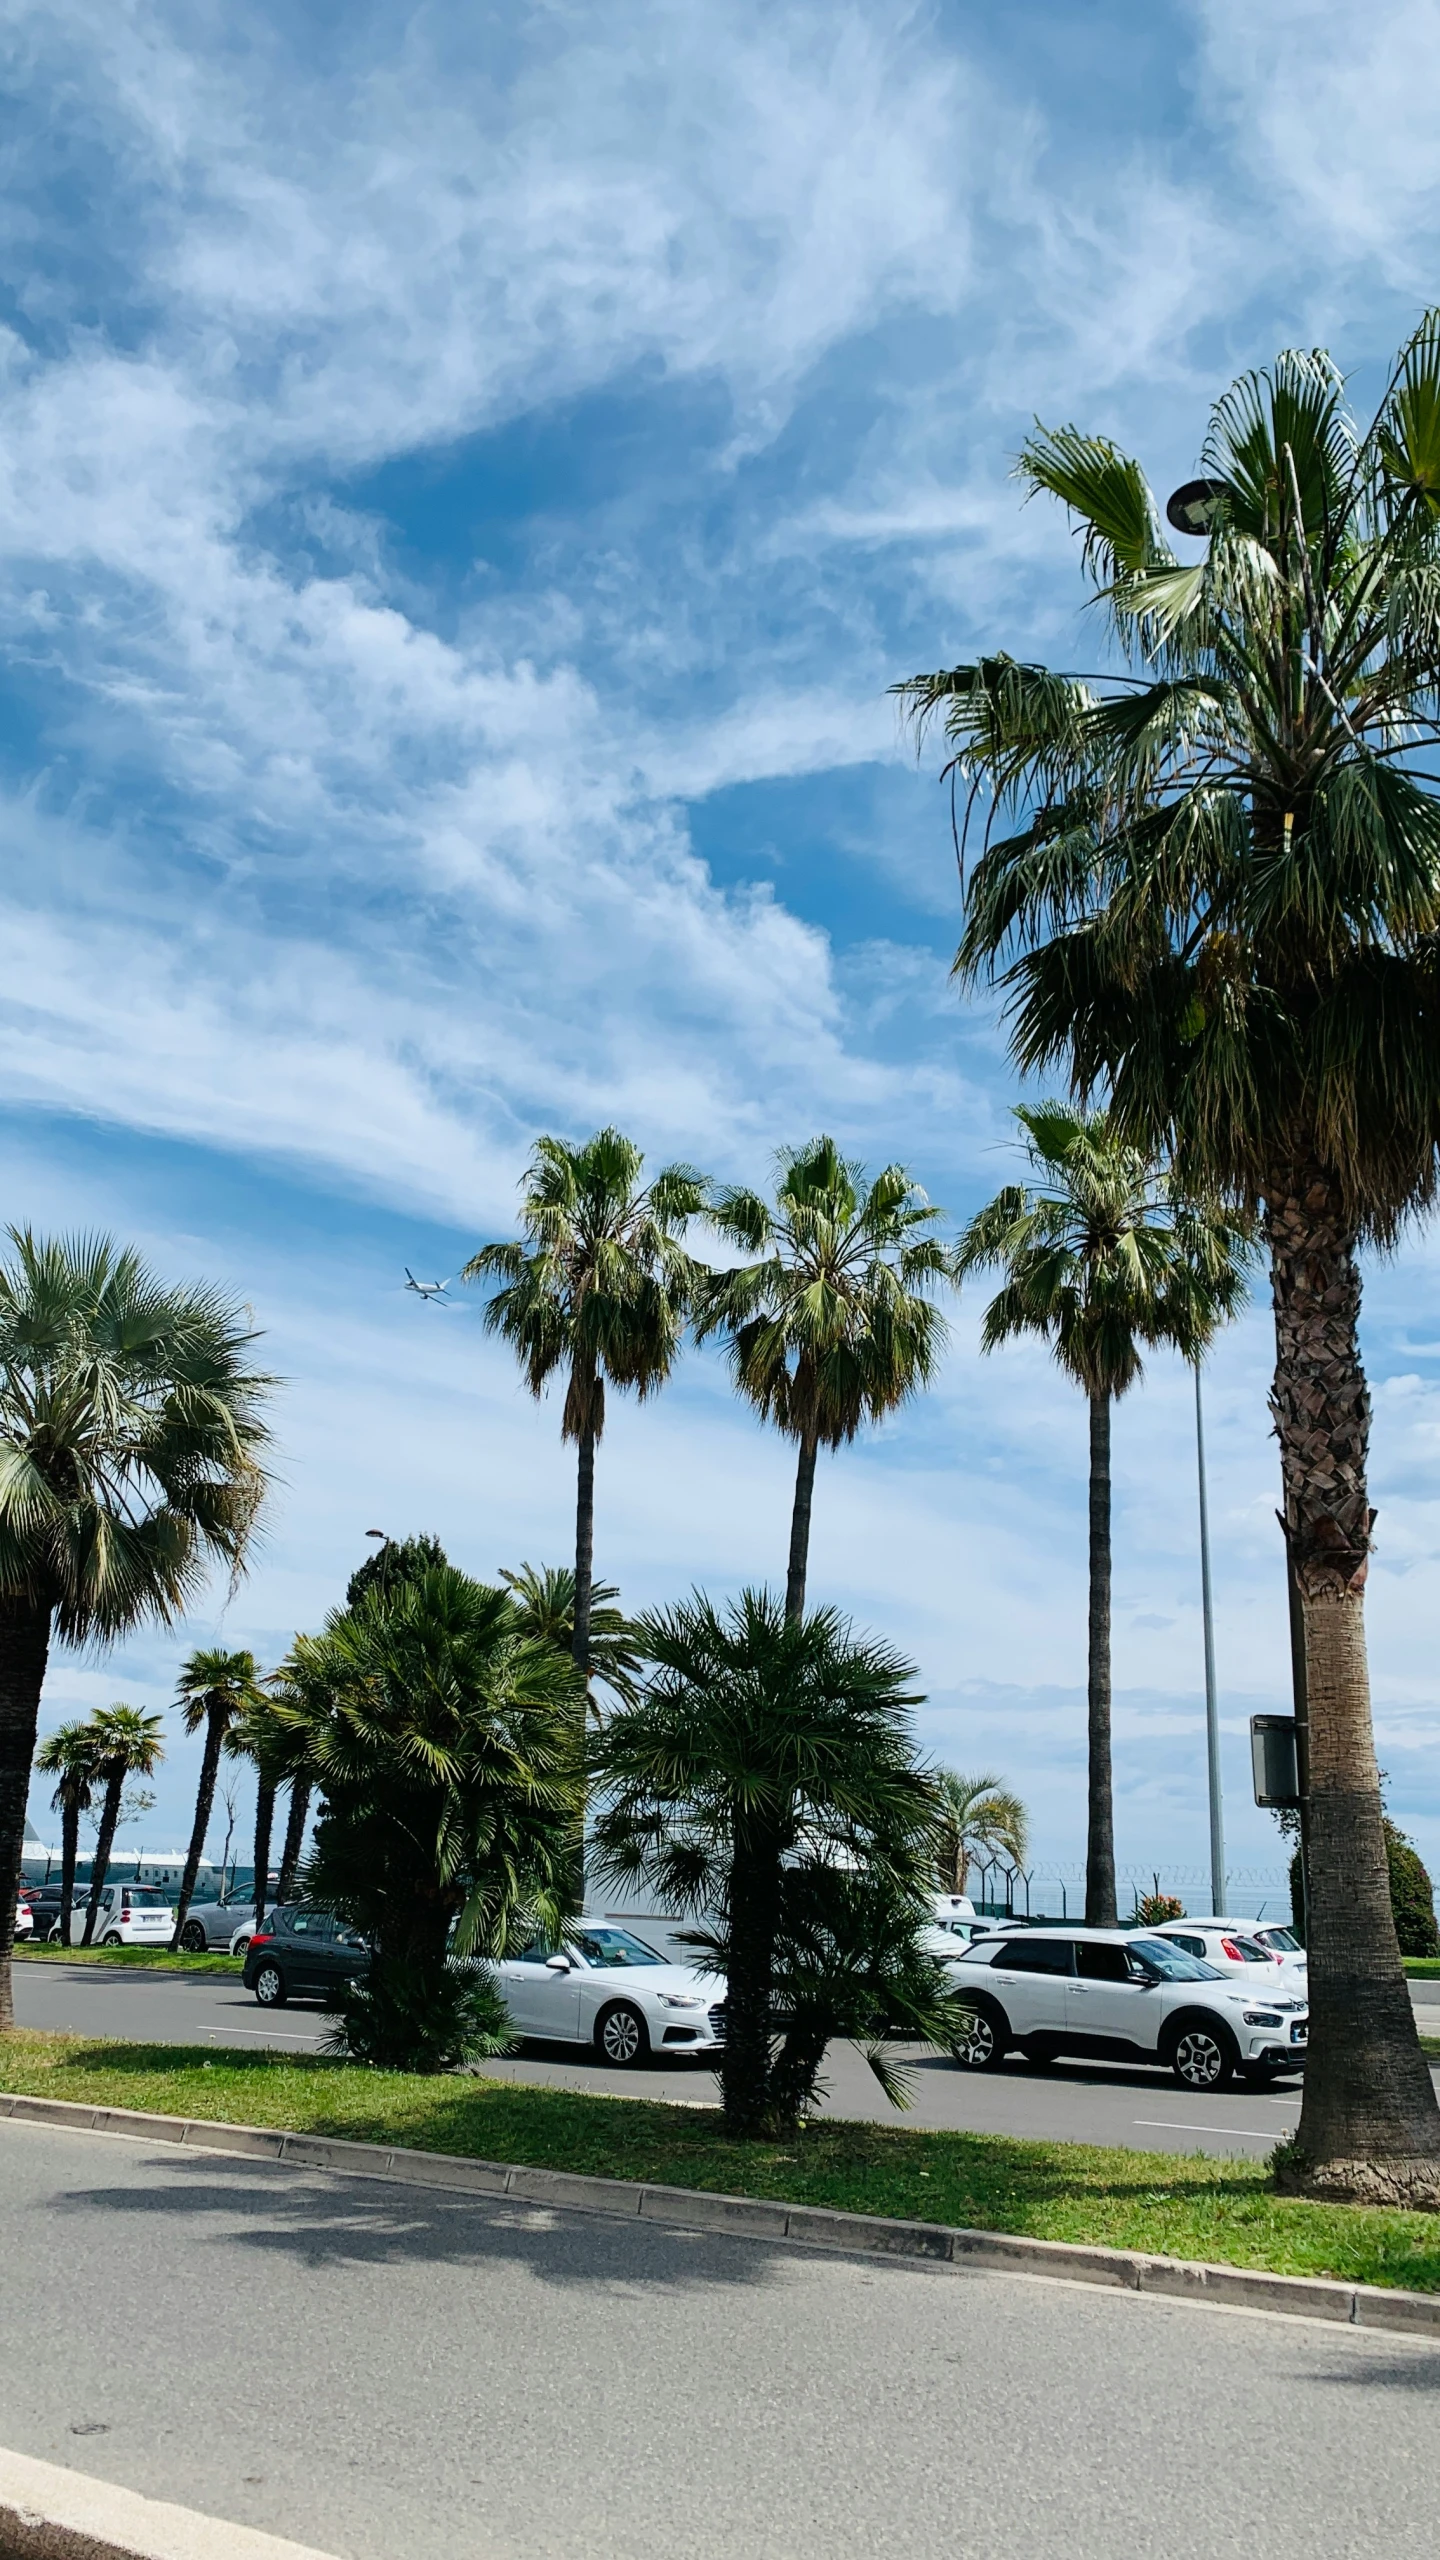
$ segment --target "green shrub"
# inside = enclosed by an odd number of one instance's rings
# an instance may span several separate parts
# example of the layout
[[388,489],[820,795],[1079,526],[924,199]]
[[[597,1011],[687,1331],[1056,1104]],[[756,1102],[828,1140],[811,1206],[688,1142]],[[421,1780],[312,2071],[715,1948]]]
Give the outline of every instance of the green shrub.
[[389,2069],[432,2074],[512,2051],[516,2037],[505,2005],[490,1972],[448,1964],[437,1973],[403,1961],[376,1957],[368,1977],[348,1985],[337,2003],[338,2016],[323,2049],[337,2057]]

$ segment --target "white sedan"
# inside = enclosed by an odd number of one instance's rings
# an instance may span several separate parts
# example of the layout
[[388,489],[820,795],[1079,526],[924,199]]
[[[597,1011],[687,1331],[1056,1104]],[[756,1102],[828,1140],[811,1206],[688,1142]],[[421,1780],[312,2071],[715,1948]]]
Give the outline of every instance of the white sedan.
[[723,2046],[725,2035],[725,1985],[718,1977],[669,1960],[627,1931],[612,1924],[585,1919],[567,1927],[558,1946],[538,1937],[518,1957],[498,1962],[494,1975],[517,2033],[523,2038],[591,2045],[602,2060],[622,2068],[642,2064],[652,2052],[712,2058]]

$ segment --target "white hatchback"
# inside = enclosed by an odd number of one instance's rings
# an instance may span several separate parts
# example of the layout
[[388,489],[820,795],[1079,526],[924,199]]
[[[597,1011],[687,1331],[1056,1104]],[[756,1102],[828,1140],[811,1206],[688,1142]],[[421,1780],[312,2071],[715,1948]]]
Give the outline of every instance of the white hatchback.
[[[92,1942],[104,1947],[140,1945],[168,1947],[174,1928],[175,1912],[166,1895],[158,1889],[107,1883],[99,1897]],[[72,1922],[72,1942],[77,1943],[83,1934],[83,1913],[78,1910]]]
[[1308,1982],[1307,1960],[1292,1932],[1273,1923],[1265,1927],[1221,1918],[1187,1918],[1161,1924],[1152,1934],[1169,1937],[1191,1954],[1225,1972],[1245,1973],[1257,1980],[1265,1978],[1266,1968],[1280,1967],[1281,1977],[1298,1996],[1305,1996]]
[[498,1962],[494,1977],[520,2037],[591,2045],[602,2060],[621,2067],[636,2066],[660,2050],[673,2056],[714,2057],[725,2041],[725,1985],[718,1977],[670,1961],[629,1932],[610,1923],[585,1919],[567,1926],[558,1947],[539,1937],[517,1957]]

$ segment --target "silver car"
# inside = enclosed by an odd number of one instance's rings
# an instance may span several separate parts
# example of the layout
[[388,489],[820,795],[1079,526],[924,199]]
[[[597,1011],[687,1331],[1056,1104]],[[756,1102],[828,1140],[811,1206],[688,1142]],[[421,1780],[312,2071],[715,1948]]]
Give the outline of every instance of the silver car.
[[213,1900],[197,1901],[190,1904],[180,1942],[183,1949],[194,1953],[217,1950],[230,1950],[237,1934],[244,1933],[246,1944],[254,1925],[253,1905]]

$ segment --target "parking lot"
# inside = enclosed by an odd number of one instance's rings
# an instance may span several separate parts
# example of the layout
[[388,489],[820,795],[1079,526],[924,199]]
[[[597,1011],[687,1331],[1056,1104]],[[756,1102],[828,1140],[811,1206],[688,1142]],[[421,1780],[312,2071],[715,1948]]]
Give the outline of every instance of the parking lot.
[[[910,2121],[918,2125],[1159,2150],[1260,2157],[1297,2121],[1302,2093],[1299,2079],[1261,2093],[1237,2086],[1205,2097],[1180,2090],[1168,2074],[1136,2067],[1068,2061],[1039,2072],[1017,2058],[996,2074],[969,2074],[927,2048],[891,2048],[915,2066]],[[21,1963],[15,1969],[17,2014],[20,2024],[130,2040],[319,2052],[329,2024],[320,2007],[293,2004],[264,2013],[236,1978]],[[529,2047],[486,2070],[517,2081],[704,2105],[716,2103],[715,2077],[706,2067],[670,2062],[627,2071],[605,2068],[586,2049]],[[893,2113],[857,2050],[840,2044],[827,2057],[827,2106],[846,2117],[894,2121]]]

